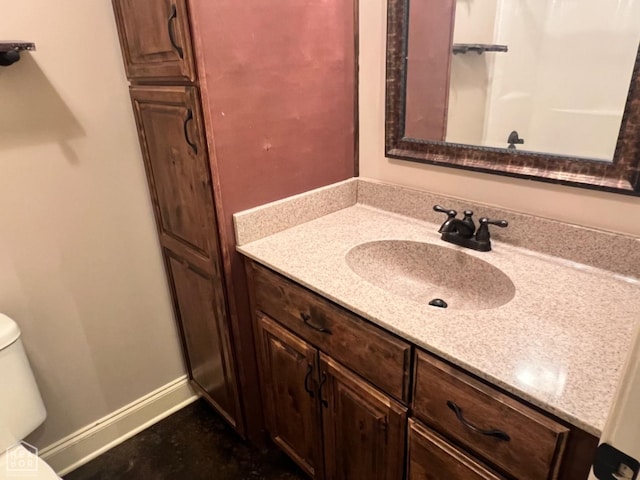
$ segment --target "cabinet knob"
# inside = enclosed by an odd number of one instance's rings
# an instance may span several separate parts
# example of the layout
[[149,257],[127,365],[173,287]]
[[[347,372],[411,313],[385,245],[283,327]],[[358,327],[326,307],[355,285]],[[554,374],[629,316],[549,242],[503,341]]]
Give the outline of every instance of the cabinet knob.
[[327,376],[325,372],[323,372],[325,371],[321,372],[321,379],[319,387],[319,398],[322,406],[326,408],[328,408],[328,401],[323,398],[322,391],[323,387],[327,380]]

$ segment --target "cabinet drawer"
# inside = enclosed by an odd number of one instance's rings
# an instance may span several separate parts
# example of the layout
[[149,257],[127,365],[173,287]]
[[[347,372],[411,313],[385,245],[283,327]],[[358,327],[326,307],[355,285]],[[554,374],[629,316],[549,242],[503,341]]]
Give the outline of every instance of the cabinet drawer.
[[408,480],[506,480],[502,476],[492,471],[487,467],[450,444],[440,436],[412,419],[409,421],[408,456]]
[[194,82],[196,78],[186,0],[147,0],[143,1],[131,0],[112,0],[127,77],[133,82],[172,83],[177,82]]
[[411,354],[411,344],[402,341],[300,286],[257,264],[250,262],[249,272],[253,280],[255,308],[276,319],[299,336],[345,365],[390,395],[407,403]]
[[[508,396],[492,388],[451,366],[423,352],[418,352],[416,358],[414,409],[415,416],[440,433],[467,447],[476,454],[516,477],[525,480],[544,480],[557,478],[557,472],[567,439],[569,429]],[[501,439],[496,431],[506,434]],[[486,434],[492,430],[494,435]]]

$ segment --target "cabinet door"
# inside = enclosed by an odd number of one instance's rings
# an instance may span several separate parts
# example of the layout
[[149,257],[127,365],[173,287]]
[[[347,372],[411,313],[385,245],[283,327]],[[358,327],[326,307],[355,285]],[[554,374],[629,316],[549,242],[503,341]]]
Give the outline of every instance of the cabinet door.
[[186,0],[113,0],[113,4],[127,76],[131,81],[161,82],[165,83],[190,82],[195,81],[195,74]]
[[165,256],[172,287],[176,312],[180,326],[191,379],[203,390],[207,397],[233,426],[237,424],[236,394],[234,373],[224,300],[217,286],[217,280],[195,269],[165,250]]
[[379,480],[399,480],[403,479],[404,463],[404,452],[407,408],[379,391],[326,355],[321,354],[320,367],[320,387],[319,392],[322,409],[326,480],[351,480],[356,479]]
[[163,248],[177,318],[182,335],[184,351],[191,378],[209,400],[235,426],[242,421],[237,396],[237,389],[222,274],[218,236],[209,168],[196,89],[192,87],[148,87],[135,86],[130,90],[160,241]]
[[219,275],[219,249],[210,173],[196,88],[192,87],[132,87],[130,91],[152,198],[155,208],[157,224],[162,246],[178,254],[190,263],[213,275]]
[[257,313],[258,340],[261,357],[259,362],[265,406],[265,419],[267,428],[275,443],[287,453],[310,477],[322,479],[322,448],[319,409],[316,399],[317,379],[317,351],[311,346],[286,330],[264,315]]
[[486,467],[451,445],[438,435],[411,419],[409,423],[408,448],[408,480],[504,480],[504,478],[491,471]]

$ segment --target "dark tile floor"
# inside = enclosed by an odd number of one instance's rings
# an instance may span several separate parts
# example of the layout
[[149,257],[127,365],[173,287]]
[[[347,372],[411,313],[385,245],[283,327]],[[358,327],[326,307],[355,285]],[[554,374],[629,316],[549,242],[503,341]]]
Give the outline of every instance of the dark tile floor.
[[161,421],[64,477],[67,480],[201,480],[255,480],[259,479],[280,480],[307,480],[305,474],[287,457],[277,449],[259,450],[243,441],[204,401],[199,400]]

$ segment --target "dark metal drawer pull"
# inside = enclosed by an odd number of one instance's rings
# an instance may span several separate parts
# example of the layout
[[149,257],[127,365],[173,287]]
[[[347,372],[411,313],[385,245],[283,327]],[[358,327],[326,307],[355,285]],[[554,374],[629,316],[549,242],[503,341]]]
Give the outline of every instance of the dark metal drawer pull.
[[322,406],[326,408],[329,406],[328,401],[323,398],[322,391],[323,387],[327,380],[327,376],[325,372],[323,370],[321,373],[321,381],[319,387],[319,398]]
[[324,327],[316,325],[312,323],[311,322],[311,316],[304,312],[300,312],[300,316],[304,323],[311,328],[319,332],[327,334],[331,334],[330,330]]
[[175,3],[171,8],[171,12],[167,22],[167,27],[170,41],[173,47],[176,51],[181,59],[183,59],[183,51],[181,47],[177,44],[174,33],[173,26],[173,20],[177,18],[177,9]]
[[468,422],[464,417],[461,410],[455,403],[451,401],[447,401],[447,405],[455,414],[457,418],[465,427],[474,432],[487,436],[491,436],[503,441],[510,441],[510,436],[506,433],[500,430],[484,430],[477,427]]
[[313,367],[310,363],[304,379],[304,388],[311,398],[314,398],[314,394],[312,389],[310,388],[308,383],[310,379],[313,369]]
[[188,109],[187,117],[184,121],[183,126],[184,136],[185,140],[195,154],[197,155],[198,151],[198,149],[196,144],[190,140],[189,136],[188,127],[189,122],[193,119],[193,113],[191,109]]

